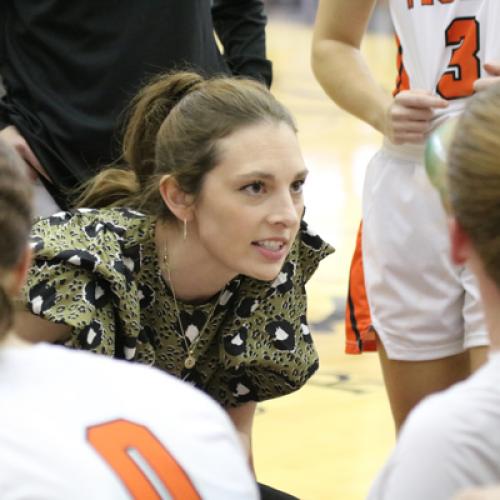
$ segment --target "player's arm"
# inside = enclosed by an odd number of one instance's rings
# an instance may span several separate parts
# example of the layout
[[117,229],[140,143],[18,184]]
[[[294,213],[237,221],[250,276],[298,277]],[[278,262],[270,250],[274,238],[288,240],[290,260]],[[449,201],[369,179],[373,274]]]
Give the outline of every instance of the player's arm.
[[430,129],[434,108],[442,108],[447,106],[447,101],[426,91],[414,90],[401,92],[394,98],[375,81],[360,50],[362,40],[377,0],[320,0],[314,31],[312,50],[312,68],[318,80],[326,92],[339,106],[372,126],[397,144],[408,143],[422,143]]
[[361,43],[377,0],[320,0],[314,30],[312,49],[312,68],[317,79],[327,94],[342,108],[366,122],[384,134],[387,128],[386,119],[387,111],[392,102],[392,97],[374,79],[360,50]]
[[266,57],[266,35],[265,31],[267,20],[264,10],[264,0],[213,0],[212,15],[215,29],[224,49],[224,57],[233,74],[246,76],[257,79],[265,83],[269,88],[272,80],[272,64]]
[[71,334],[71,327],[65,324],[55,323],[42,318],[24,310],[17,310],[15,317],[15,331],[18,336],[29,342],[54,342],[67,340]]
[[248,458],[250,464],[253,470],[252,440],[252,433],[253,421],[257,403],[255,402],[249,402],[237,407],[226,409],[232,421],[235,426]]
[[14,125],[8,125],[3,128],[1,128],[2,121],[0,117],[0,140],[2,140],[14,148],[27,164],[31,167],[30,172],[30,177],[34,179],[39,174],[46,178],[50,182],[51,182],[50,178],[45,170],[40,163],[26,140]]

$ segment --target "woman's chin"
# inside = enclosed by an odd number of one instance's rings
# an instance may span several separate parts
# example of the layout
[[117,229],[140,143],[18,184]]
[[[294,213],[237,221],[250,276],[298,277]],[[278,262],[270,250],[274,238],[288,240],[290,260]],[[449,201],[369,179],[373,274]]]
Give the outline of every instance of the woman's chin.
[[242,273],[249,277],[260,281],[273,282],[278,276],[282,268],[283,264],[282,262],[279,266],[275,266],[271,269],[253,269],[246,273]]

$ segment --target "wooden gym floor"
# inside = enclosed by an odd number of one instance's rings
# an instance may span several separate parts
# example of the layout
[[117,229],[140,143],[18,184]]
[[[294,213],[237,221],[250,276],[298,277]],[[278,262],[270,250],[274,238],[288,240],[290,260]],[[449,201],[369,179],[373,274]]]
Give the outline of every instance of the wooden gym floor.
[[[268,29],[268,53],[274,64],[273,92],[287,105],[297,119],[302,147],[310,174],[306,189],[306,220],[315,230],[336,247],[336,253],[325,260],[309,284],[309,318],[320,357],[321,368],[305,388],[292,395],[260,404],[255,426],[254,449],[257,475],[260,481],[284,490],[304,500],[357,500],[365,497],[372,481],[394,444],[393,425],[376,354],[349,356],[344,354],[343,321],[345,297],[350,259],[360,218],[362,181],[367,161],[380,145],[381,137],[367,126],[336,107],[325,95],[312,75],[309,58],[312,30],[311,25],[270,16]],[[392,36],[385,34],[369,34],[363,48],[379,81],[390,91],[395,77],[395,44]]]

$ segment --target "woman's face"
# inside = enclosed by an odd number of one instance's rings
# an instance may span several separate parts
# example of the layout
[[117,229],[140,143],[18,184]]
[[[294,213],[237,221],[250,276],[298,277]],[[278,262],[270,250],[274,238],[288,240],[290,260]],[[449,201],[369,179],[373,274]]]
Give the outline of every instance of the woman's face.
[[219,141],[217,145],[220,161],[204,178],[202,189],[195,203],[193,224],[200,242],[216,270],[230,279],[236,275],[241,274],[265,281],[273,280],[278,274],[297,234],[304,207],[302,188],[307,174],[295,132],[285,123],[274,123],[262,122],[244,128]]

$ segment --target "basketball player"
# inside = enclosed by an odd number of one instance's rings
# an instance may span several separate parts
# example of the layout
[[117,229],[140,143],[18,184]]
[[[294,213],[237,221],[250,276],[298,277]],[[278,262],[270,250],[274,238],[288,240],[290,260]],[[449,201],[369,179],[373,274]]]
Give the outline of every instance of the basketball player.
[[[453,133],[447,166],[442,166],[445,173],[444,194],[445,206],[450,208],[451,255],[454,262],[467,265],[477,278],[491,343],[491,351],[488,362],[466,380],[440,393],[426,398],[412,411],[404,425],[395,449],[371,490],[368,500],[418,500],[422,499],[447,500],[465,489],[476,487],[489,487],[500,483],[500,437],[498,430],[500,423],[500,278],[500,110],[500,83],[470,100]],[[432,146],[447,151],[446,136],[441,128],[433,134]],[[432,155],[426,155],[426,162]]]
[[46,344],[30,345],[19,339],[12,330],[13,311],[11,300],[21,289],[30,261],[28,242],[32,216],[29,187],[21,160],[4,142],[0,143],[0,327],[0,497],[7,500],[25,498],[65,500],[152,498],[232,500],[236,498],[257,499],[258,493],[238,439],[227,416],[211,399],[186,384],[157,370]]
[[500,3],[494,0],[390,0],[389,5],[399,44],[399,73],[394,97],[386,93],[374,80],[359,48],[377,0],[320,0],[313,45],[313,69],[324,89],[337,104],[374,127],[385,136],[383,146],[368,165],[363,198],[363,226],[352,267],[347,319],[347,352],[378,349],[396,428],[400,427],[411,408],[426,395],[445,388],[466,377],[485,360],[488,342],[475,279],[467,269],[450,261],[445,216],[437,194],[426,177],[423,166],[423,142],[430,131],[442,121],[461,112],[466,99],[500,73],[500,67],[492,62],[500,60],[500,40],[496,31],[500,18]]

